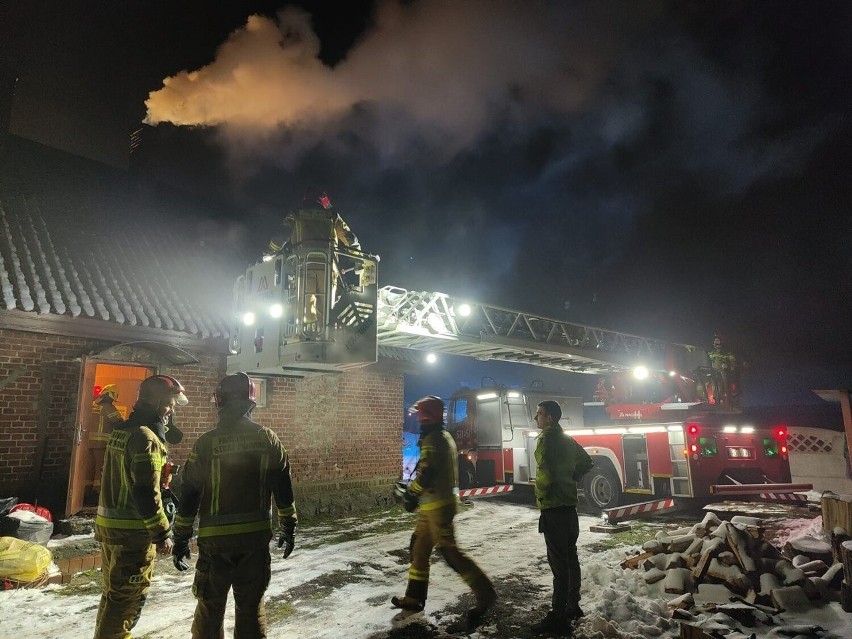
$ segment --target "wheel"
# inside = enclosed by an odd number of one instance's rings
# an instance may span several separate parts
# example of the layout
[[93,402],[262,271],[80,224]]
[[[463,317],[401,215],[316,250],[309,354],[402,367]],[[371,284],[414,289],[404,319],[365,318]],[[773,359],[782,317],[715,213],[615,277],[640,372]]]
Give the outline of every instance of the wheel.
[[459,487],[461,489],[465,489],[474,487],[476,483],[475,470],[471,462],[466,459],[460,459],[458,471]]
[[586,499],[589,505],[603,509],[618,506],[621,501],[622,495],[620,483],[614,470],[608,461],[599,461],[585,477],[585,491]]

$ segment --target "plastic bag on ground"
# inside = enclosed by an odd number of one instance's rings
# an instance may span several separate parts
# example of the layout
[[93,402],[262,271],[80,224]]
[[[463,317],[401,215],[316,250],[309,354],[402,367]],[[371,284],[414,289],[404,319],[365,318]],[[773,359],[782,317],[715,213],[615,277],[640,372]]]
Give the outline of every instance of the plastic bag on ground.
[[24,583],[34,581],[43,575],[50,565],[52,560],[52,554],[47,548],[41,545],[28,542],[12,537],[0,537],[0,579],[7,579]]
[[53,523],[32,511],[26,510],[16,510],[2,517],[0,524],[0,534],[15,537],[22,540],[45,545],[53,534]]

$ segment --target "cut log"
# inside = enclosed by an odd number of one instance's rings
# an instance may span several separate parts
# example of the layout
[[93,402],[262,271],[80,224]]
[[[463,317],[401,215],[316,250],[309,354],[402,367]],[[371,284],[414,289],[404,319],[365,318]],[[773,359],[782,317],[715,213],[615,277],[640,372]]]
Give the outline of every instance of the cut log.
[[771,591],[771,598],[774,606],[789,612],[799,612],[809,610],[811,606],[810,600],[801,586],[789,586]]
[[667,571],[664,583],[664,589],[666,593],[680,595],[693,590],[693,577],[691,571],[685,568],[677,568]]
[[647,584],[651,584],[656,583],[666,578],[666,572],[657,568],[652,568],[652,569],[644,573],[643,577]]
[[730,590],[739,594],[745,594],[752,588],[752,584],[750,580],[738,565],[724,566],[719,560],[714,558],[711,562],[706,572],[706,576],[718,580],[723,581]]
[[672,537],[668,548],[669,552],[676,553],[681,553],[687,550],[696,539],[694,535],[688,534],[676,537]]
[[782,583],[779,577],[773,572],[767,572],[761,574],[759,578],[759,589],[758,594],[767,598],[771,596],[771,591],[781,588]]
[[688,610],[694,603],[694,597],[692,593],[686,593],[668,601],[667,607],[678,610]]
[[799,554],[805,555],[812,560],[823,560],[826,564],[833,563],[833,551],[830,543],[808,535],[789,540],[784,546],[782,553],[785,557],[792,558]]
[[739,564],[745,573],[752,573],[756,571],[756,566],[754,560],[749,553],[749,546],[751,541],[751,537],[743,531],[733,526],[728,529],[727,542],[732,551],[736,557]]
[[686,558],[681,554],[676,552],[666,555],[666,560],[664,568],[666,570],[670,570],[676,568],[682,568],[687,567]]
[[655,568],[663,570],[668,559],[668,555],[664,553],[656,553],[651,556],[643,561],[642,565],[646,571]]
[[823,525],[823,530],[830,534],[837,528],[843,529],[847,534],[852,535],[852,502],[848,498],[844,499],[833,493],[826,492],[822,496],[821,501],[821,505]]
[[852,540],[841,543],[840,547],[841,555],[840,560],[843,566],[844,576],[844,580],[846,584],[852,585]]
[[804,572],[795,568],[789,560],[785,559],[781,559],[777,563],[773,572],[780,577],[784,586],[802,585],[806,579]]
[[622,569],[635,569],[647,559],[654,556],[654,553],[649,552],[645,552],[628,558],[623,561],[620,565]]

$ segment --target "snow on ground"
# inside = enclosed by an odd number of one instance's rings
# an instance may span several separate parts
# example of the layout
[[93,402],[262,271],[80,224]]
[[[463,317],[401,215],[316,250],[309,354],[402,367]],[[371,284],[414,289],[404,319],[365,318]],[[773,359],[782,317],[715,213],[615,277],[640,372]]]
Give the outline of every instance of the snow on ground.
[[[465,585],[442,560],[434,559],[426,612],[405,618],[389,605],[390,596],[403,593],[407,577],[409,540],[414,518],[404,513],[390,515],[368,525],[355,518],[327,526],[306,526],[298,532],[296,550],[287,561],[274,551],[272,581],[267,592],[270,639],[387,639],[399,637],[444,638],[473,601]],[[500,597],[494,611],[479,629],[467,636],[477,639],[488,637],[531,638],[529,625],[542,617],[548,608],[552,582],[542,536],[537,533],[538,511],[524,504],[492,499],[478,501],[458,515],[456,528],[459,545],[473,557],[494,580]],[[671,617],[662,583],[646,585],[640,570],[624,571],[619,566],[628,548],[604,549],[607,534],[589,532],[589,527],[600,522],[596,516],[580,515],[580,556],[583,569],[582,606],[587,615],[574,636],[599,639],[678,638],[680,624]],[[91,637],[100,591],[94,586],[66,594],[68,587],[52,586],[41,589],[0,592],[0,639],[24,639],[48,637]],[[157,561],[153,583],[134,638],[167,639],[189,635],[195,602],[191,594],[192,572],[180,574],[166,558]],[[822,637],[852,637],[852,614],[843,612],[838,603],[829,603],[802,616],[782,614],[778,622],[822,626]],[[762,626],[741,629],[767,639],[782,637],[778,627]],[[233,603],[226,612],[226,637],[233,633]],[[814,522],[795,522],[796,530],[812,530]],[[711,621],[706,614],[698,618]]]

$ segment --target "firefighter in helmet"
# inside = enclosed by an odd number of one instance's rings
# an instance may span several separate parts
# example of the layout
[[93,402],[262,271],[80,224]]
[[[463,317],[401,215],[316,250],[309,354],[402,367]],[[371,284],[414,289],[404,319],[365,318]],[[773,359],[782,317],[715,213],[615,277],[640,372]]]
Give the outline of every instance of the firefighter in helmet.
[[273,534],[269,513],[273,495],[277,506],[277,520],[280,527],[278,546],[286,559],[294,548],[296,517],[288,456],[277,435],[271,430],[252,421],[251,412],[256,405],[254,384],[246,373],[240,372],[223,377],[214,394],[218,412],[217,426],[198,438],[184,467],[182,489],[175,529],[174,564],[179,571],[188,570],[189,545],[196,516],[199,520],[197,535],[199,553],[193,587],[197,602],[192,629],[192,638],[199,639],[222,637],[226,603],[229,590],[233,589],[235,605],[235,636],[246,639],[266,638],[266,617],[263,597],[270,580],[271,558],[269,544]]
[[89,434],[89,447],[92,453],[94,462],[92,487],[95,492],[99,492],[100,488],[106,445],[114,428],[123,423],[122,410],[116,404],[118,397],[118,387],[114,384],[106,384],[92,403],[92,412],[98,415],[98,422],[97,431]]
[[101,543],[103,575],[103,591],[97,615],[94,639],[127,639],[140,616],[150,584],[156,553],[169,554],[173,547],[173,534],[165,512],[161,495],[161,472],[167,457],[166,428],[175,406],[188,404],[183,386],[173,376],[155,375],[144,379],[139,387],[138,398],[128,419],[113,430],[107,445],[101,489],[95,525],[95,539]]
[[407,510],[411,512],[419,508],[411,549],[411,564],[408,574],[408,585],[404,596],[391,598],[392,605],[405,610],[420,611],[424,609],[427,596],[432,548],[437,548],[449,565],[473,591],[477,604],[468,611],[468,624],[473,627],[477,625],[496,600],[496,593],[492,583],[475,562],[456,546],[453,520],[458,510],[458,484],[457,449],[451,436],[446,430],[443,417],[445,403],[435,395],[420,398],[412,407],[417,414],[421,432],[419,441],[420,455],[414,478],[408,486],[403,496]]
[[719,335],[715,335],[713,342],[713,349],[707,353],[711,364],[711,373],[714,390],[715,403],[719,404],[724,403],[731,407],[736,393],[735,375],[736,367],[736,357],[724,348],[723,343]]

